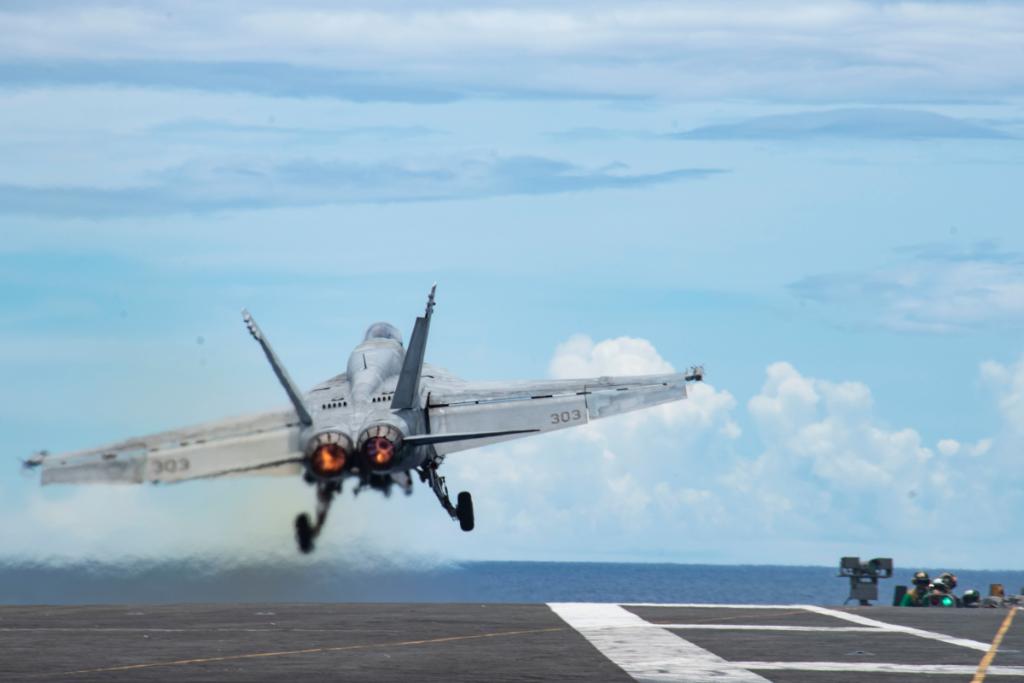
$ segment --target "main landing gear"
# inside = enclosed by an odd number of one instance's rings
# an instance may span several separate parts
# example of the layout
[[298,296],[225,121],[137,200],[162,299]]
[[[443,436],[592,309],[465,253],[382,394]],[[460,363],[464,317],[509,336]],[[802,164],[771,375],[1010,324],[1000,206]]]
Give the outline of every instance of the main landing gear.
[[457,497],[457,505],[452,504],[445,482],[445,478],[439,475],[437,471],[441,463],[441,458],[435,458],[424,463],[418,470],[421,480],[429,484],[442,506],[453,519],[457,519],[462,530],[467,532],[474,529],[474,514],[472,498],[469,492],[460,492]]
[[295,522],[296,539],[301,552],[308,555],[314,548],[314,541],[318,536],[325,522],[335,495],[341,491],[341,482],[319,482],[317,486],[317,507],[315,524],[311,523],[309,515],[304,513],[297,516]]
[[467,532],[473,530],[474,526],[474,514],[472,498],[470,492],[459,492],[457,499],[456,514],[462,530]]
[[[467,532],[473,530],[475,524],[473,502],[470,492],[460,492],[457,497],[457,504],[452,504],[444,478],[437,473],[442,459],[438,457],[426,462],[417,469],[418,473],[422,481],[428,483],[443,507],[453,519],[458,521],[461,529]],[[341,481],[329,481],[316,483],[317,489],[317,507],[314,522],[307,513],[299,514],[295,520],[295,534],[300,551],[306,555],[314,550],[316,540],[322,529],[335,496],[341,492]],[[361,483],[355,490],[356,492],[365,487],[377,488],[388,494],[392,484],[397,484],[404,493],[410,494],[412,490],[412,478],[402,472],[402,476],[387,475],[378,481],[369,478]]]

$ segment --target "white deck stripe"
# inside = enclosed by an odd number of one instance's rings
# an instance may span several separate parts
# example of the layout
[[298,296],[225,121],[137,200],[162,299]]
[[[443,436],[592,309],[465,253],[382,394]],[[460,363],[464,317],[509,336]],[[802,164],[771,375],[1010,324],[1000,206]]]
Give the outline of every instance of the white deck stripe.
[[634,614],[615,604],[587,603],[549,603],[549,607],[562,619],[582,635],[604,655],[637,681],[652,682],[685,681],[692,683],[765,683],[767,679],[726,660],[661,628],[655,627]]
[[625,607],[654,607],[677,608],[699,608],[722,609],[746,609],[769,610],[784,610],[807,609],[811,605],[801,604],[727,604],[705,603],[641,603],[618,603]]
[[701,603],[620,603],[624,606],[631,607],[701,608],[726,609],[788,610],[801,609],[867,626],[871,626],[891,632],[898,632],[947,643],[979,651],[987,652],[991,644],[974,640],[953,637],[948,635],[885,622],[837,610],[806,604],[771,605],[757,604],[723,604]]
[[753,631],[785,631],[808,632],[867,633],[887,633],[888,631],[875,627],[858,626],[844,627],[803,626],[781,625],[750,625],[728,624],[692,623],[652,623],[653,626],[671,630],[744,630]]
[[820,614],[830,616],[850,622],[868,626],[874,626],[890,632],[897,632],[942,642],[984,652],[989,650],[990,644],[974,640],[954,637],[944,634],[881,621],[858,615],[822,607],[807,605],[804,609]]
[[[773,662],[747,661],[733,663],[746,669],[766,671],[794,670],[805,671],[836,672],[922,674],[972,675],[977,668],[972,665],[912,664],[833,662]],[[989,668],[988,675],[999,676],[1024,676],[1024,666],[997,666]]]

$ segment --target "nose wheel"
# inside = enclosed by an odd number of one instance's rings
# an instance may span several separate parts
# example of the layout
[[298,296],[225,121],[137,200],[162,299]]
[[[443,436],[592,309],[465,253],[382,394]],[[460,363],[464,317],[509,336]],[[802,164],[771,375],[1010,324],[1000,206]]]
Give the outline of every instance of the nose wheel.
[[339,482],[327,482],[318,484],[317,489],[317,500],[316,523],[312,523],[309,515],[305,513],[298,515],[295,520],[295,528],[296,540],[300,551],[304,554],[310,554],[315,549],[315,541],[323,527],[335,495],[340,492],[341,486]]
[[310,519],[308,514],[302,513],[295,518],[295,528],[296,538],[300,551],[305,554],[311,553],[314,548],[314,540],[315,536]]

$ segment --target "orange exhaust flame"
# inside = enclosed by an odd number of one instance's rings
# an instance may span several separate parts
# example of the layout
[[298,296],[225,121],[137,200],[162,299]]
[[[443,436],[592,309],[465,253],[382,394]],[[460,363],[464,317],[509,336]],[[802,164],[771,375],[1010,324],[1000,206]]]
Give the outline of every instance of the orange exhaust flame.
[[376,467],[386,467],[393,460],[395,452],[395,446],[391,441],[383,437],[373,437],[368,439],[363,448],[364,453],[372,465]]
[[313,471],[322,476],[332,476],[341,473],[344,468],[346,461],[346,453],[341,447],[335,444],[325,444],[316,449],[313,454],[311,463]]

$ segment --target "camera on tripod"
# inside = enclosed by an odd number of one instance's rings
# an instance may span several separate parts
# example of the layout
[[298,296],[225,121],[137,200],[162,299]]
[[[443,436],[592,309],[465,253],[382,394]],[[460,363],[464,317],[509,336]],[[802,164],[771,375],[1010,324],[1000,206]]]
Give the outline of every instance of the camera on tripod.
[[862,563],[859,557],[843,557],[840,562],[838,577],[847,577],[850,582],[850,593],[844,605],[852,600],[858,600],[861,606],[869,606],[871,601],[878,601],[878,580],[884,578],[890,578],[893,573],[893,560],[889,558],[877,558]]

